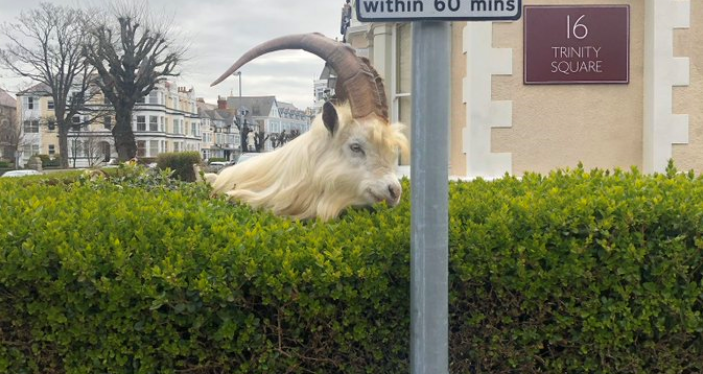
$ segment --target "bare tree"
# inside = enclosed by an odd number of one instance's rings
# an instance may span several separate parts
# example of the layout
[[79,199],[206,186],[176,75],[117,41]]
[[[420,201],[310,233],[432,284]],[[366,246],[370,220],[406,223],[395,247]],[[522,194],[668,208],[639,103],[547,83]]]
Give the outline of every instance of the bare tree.
[[256,152],[262,152],[264,148],[265,142],[269,137],[270,136],[263,131],[264,130],[259,129],[258,131],[254,132],[255,134],[254,140],[255,142],[255,146]]
[[131,124],[132,113],[136,103],[153,89],[157,83],[170,76],[177,76],[175,69],[182,60],[186,49],[174,47],[169,37],[167,27],[148,20],[145,2],[138,6],[126,6],[121,3],[113,7],[112,15],[99,22],[94,22],[88,31],[92,39],[91,43],[86,43],[83,53],[88,63],[97,69],[98,77],[97,84],[115,109],[115,125],[112,131],[120,161],[126,161],[136,156],[137,147]]
[[88,136],[84,141],[83,145],[84,147],[84,153],[87,159],[89,168],[95,167],[103,161],[104,155],[103,151],[104,151],[103,145],[106,141],[103,137]]
[[[0,65],[20,76],[31,79],[36,84],[30,92],[41,96],[50,96],[53,101],[59,140],[59,149],[61,154],[68,154],[68,133],[71,126],[75,125],[74,117],[80,118],[82,124],[91,122],[105,114],[101,111],[87,108],[85,104],[91,100],[98,92],[92,85],[92,81],[95,77],[93,67],[85,64],[81,51],[87,40],[84,23],[92,17],[89,12],[64,6],[59,6],[49,3],[41,3],[37,9],[21,13],[16,22],[3,24],[0,30],[9,41],[5,48],[0,50]],[[68,167],[68,162],[64,157],[61,162],[61,167]]]

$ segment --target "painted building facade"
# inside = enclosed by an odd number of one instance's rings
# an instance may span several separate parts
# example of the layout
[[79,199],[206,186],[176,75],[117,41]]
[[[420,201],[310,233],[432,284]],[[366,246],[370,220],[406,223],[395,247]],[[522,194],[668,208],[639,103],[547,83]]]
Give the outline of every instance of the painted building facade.
[[19,138],[19,130],[17,116],[17,106],[16,99],[9,94],[5,90],[0,90],[0,159],[15,161],[15,153],[21,142]]
[[233,112],[228,110],[221,100],[217,105],[205,103],[203,98],[199,98],[197,103],[202,123],[203,130],[201,148],[202,157],[205,161],[214,158],[219,158],[231,161],[236,160],[236,156],[241,153],[241,148],[240,133],[235,123],[236,118]]
[[[703,1],[673,0],[523,0],[523,6],[577,7],[584,6],[628,6],[628,82],[624,84],[525,84],[525,15],[516,22],[451,22],[451,66],[440,67],[451,71],[450,175],[462,178],[497,177],[507,173],[519,175],[526,171],[547,172],[558,168],[575,167],[580,161],[587,168],[627,168],[635,166],[647,172],[663,171],[670,158],[681,169],[703,172],[703,50]],[[393,120],[410,124],[410,128],[421,125],[412,122],[412,23],[359,23],[354,16],[345,39],[363,56],[368,57],[385,80]]]
[[[202,139],[203,125],[196,106],[194,90],[176,86],[170,82],[164,82],[157,85],[153,91],[137,103],[132,114],[132,127],[137,145],[137,158],[152,158],[163,152],[200,151]],[[25,165],[30,157],[37,154],[44,154],[54,157],[65,156],[59,154],[58,131],[53,120],[55,118],[53,101],[46,87],[38,85],[17,94],[17,104],[19,121],[23,134],[23,144],[20,163]],[[107,114],[88,124],[83,115],[74,117],[75,126],[68,132],[68,156],[70,166],[85,167],[97,165],[117,157],[112,131],[115,116]],[[111,106],[99,92],[90,98],[86,105],[92,108]]]
[[[240,97],[230,96],[222,100],[227,109],[233,112],[240,113],[244,113],[243,118],[247,126],[269,135],[282,133],[289,134],[295,131],[300,134],[307,132],[310,128],[312,121],[312,117],[310,112],[301,110],[289,103],[279,102],[275,96],[246,96]],[[264,151],[270,151],[275,149],[270,137],[264,144]]]

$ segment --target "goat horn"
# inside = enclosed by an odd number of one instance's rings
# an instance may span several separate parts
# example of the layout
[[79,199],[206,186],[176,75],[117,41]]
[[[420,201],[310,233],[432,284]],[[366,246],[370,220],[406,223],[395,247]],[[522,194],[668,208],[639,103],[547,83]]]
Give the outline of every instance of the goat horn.
[[274,51],[290,49],[301,49],[314,54],[326,61],[337,74],[337,84],[336,91],[338,96],[349,100],[352,112],[353,118],[361,118],[374,114],[388,122],[388,107],[382,79],[371,65],[368,60],[357,57],[354,50],[349,46],[325,37],[318,33],[309,33],[280,37],[261,44],[248,51],[210,86],[215,86],[234,73],[245,64],[262,55]]

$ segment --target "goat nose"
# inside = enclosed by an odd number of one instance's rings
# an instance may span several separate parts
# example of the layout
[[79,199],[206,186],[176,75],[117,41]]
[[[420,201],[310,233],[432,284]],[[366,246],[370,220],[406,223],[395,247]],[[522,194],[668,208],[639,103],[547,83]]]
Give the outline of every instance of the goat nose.
[[401,193],[401,187],[398,185],[391,184],[387,186],[391,197],[394,201],[398,199]]

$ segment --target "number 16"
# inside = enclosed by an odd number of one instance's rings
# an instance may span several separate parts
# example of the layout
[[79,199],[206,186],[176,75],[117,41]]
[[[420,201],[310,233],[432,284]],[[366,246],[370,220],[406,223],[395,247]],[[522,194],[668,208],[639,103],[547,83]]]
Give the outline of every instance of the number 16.
[[[573,26],[573,29],[571,26],[571,19],[570,15],[567,15],[567,39],[571,39],[572,33],[575,38],[580,40],[585,39],[588,34],[588,28],[584,24],[580,23],[585,16],[584,14],[579,18]],[[578,33],[579,30],[581,30],[581,34]]]

